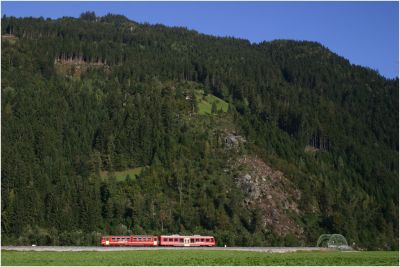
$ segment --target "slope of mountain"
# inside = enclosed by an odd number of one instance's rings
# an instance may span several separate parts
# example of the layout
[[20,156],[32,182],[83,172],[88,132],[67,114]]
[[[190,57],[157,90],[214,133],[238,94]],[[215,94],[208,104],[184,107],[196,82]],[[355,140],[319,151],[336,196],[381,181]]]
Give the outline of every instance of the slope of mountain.
[[[388,80],[372,70],[354,65],[317,43],[282,40],[253,44],[245,40],[207,36],[187,29],[135,23],[120,15],[97,16],[89,11],[77,19],[68,17],[56,19],[2,17],[2,78],[2,244],[98,244],[101,234],[160,233],[214,234],[221,245],[314,245],[321,233],[341,233],[356,247],[398,249],[398,80]],[[116,179],[114,173],[145,166],[139,174]]]

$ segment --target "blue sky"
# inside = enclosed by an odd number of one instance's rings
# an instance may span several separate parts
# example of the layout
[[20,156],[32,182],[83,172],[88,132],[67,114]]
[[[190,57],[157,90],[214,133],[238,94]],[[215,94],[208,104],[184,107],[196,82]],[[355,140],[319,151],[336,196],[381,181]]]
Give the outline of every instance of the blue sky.
[[352,63],[376,69],[383,75],[390,78],[398,76],[399,68],[399,2],[393,2],[104,2],[2,2],[2,15],[22,17],[26,16],[58,18],[64,16],[71,16],[76,17],[84,11],[95,11],[97,15],[104,15],[108,13],[121,14],[138,22],[160,23],[170,26],[183,26],[203,33],[221,36],[233,36],[247,39],[253,42],[267,41],[277,39],[286,39],[307,40],[320,42],[334,52],[348,59]]

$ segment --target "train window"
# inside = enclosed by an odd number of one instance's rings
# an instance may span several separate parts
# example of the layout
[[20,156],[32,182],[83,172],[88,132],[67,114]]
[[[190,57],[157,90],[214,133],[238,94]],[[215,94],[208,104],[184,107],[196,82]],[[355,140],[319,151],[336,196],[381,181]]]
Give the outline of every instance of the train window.
[[154,241],[157,241],[159,239],[156,237],[154,237]]
[[199,239],[196,239],[196,242],[199,242]]
[[201,239],[201,242],[204,242],[204,239]]
[[210,239],[206,239],[206,242],[210,242]]
[[183,243],[184,239],[183,241],[183,238],[180,238],[179,242]]
[[194,239],[190,239],[190,243],[194,243],[195,240]]
[[174,238],[174,242],[178,242],[178,238]]
[[173,238],[169,238],[169,242],[173,242]]

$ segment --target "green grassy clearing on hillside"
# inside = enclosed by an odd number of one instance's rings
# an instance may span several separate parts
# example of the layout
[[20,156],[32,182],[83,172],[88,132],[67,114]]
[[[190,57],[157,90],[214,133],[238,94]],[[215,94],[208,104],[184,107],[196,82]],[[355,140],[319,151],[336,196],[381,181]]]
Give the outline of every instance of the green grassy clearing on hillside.
[[[121,181],[125,180],[125,179],[128,174],[131,178],[135,178],[138,174],[139,175],[142,170],[145,167],[136,167],[138,168],[133,168],[122,171],[118,171],[114,172],[114,176],[115,176],[117,181]],[[110,174],[106,171],[101,171],[100,173],[100,177],[103,178],[107,177]]]
[[228,112],[228,103],[221,99],[213,95],[209,94],[205,96],[203,94],[203,90],[195,90],[196,102],[197,100],[199,114],[205,115],[207,114],[211,114],[212,109],[212,105],[215,101],[218,112],[220,109],[224,112]]
[[2,265],[95,265],[394,265],[398,266],[399,258],[398,252],[316,252],[278,253],[247,252],[241,251],[223,251],[201,250],[153,250],[149,251],[129,251],[107,252],[26,252],[2,251],[2,256],[1,261]]

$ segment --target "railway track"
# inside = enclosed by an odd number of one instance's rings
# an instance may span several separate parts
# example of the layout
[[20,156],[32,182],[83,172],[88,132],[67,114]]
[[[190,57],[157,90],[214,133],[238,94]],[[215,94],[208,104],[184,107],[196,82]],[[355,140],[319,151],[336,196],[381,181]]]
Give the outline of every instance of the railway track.
[[110,251],[133,251],[156,250],[209,250],[232,251],[252,251],[257,252],[278,253],[282,253],[304,251],[328,251],[335,250],[330,248],[310,247],[112,247],[90,246],[2,246],[0,250],[19,251],[43,251],[66,252],[93,251],[105,252]]

